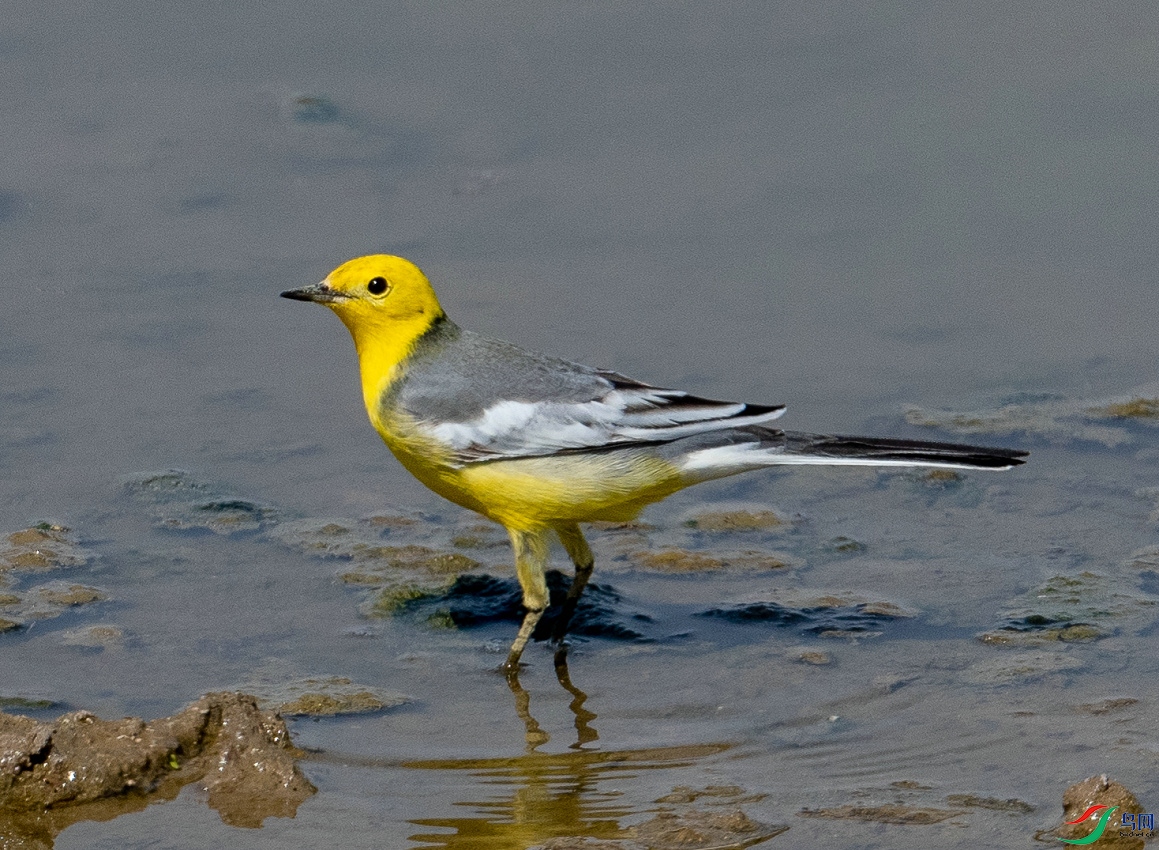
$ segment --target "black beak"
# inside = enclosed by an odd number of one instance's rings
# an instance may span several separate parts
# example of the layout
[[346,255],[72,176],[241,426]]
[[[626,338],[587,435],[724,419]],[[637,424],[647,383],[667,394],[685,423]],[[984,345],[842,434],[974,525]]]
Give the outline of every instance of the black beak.
[[296,300],[313,302],[323,304],[333,303],[338,301],[345,300],[348,296],[330,288],[324,281],[321,283],[281,292],[281,297]]

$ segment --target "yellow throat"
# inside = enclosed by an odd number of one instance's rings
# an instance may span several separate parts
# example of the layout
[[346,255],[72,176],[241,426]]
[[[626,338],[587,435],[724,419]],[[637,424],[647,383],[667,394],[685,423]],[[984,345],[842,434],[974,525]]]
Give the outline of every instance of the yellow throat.
[[350,260],[331,272],[320,286],[331,294],[319,300],[335,312],[351,333],[359,359],[364,400],[373,420],[381,392],[398,376],[398,368],[413,349],[416,342],[434,323],[445,315],[427,278],[416,265],[400,257],[389,255],[369,255]]

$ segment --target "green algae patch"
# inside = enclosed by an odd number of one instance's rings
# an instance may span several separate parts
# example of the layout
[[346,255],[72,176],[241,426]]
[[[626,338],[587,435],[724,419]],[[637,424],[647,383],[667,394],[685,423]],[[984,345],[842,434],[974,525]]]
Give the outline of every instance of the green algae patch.
[[458,549],[479,550],[483,549],[502,548],[506,549],[509,545],[509,540],[500,525],[488,523],[473,523],[461,531],[455,533],[451,536],[450,541],[452,547]]
[[1027,802],[1014,798],[1003,799],[991,797],[984,797],[973,794],[951,794],[946,797],[946,801],[949,805],[970,808],[977,808],[1014,814],[1028,814],[1035,811],[1035,807]]
[[897,825],[927,825],[941,822],[965,814],[963,809],[944,809],[922,806],[912,806],[900,803],[890,803],[876,806],[852,804],[820,809],[804,809],[798,812],[799,816],[809,818],[822,818],[842,820],[855,820],[867,822]]
[[680,549],[670,548],[657,551],[640,552],[633,555],[633,561],[642,568],[661,572],[672,572],[683,573],[719,570],[724,568],[724,563],[721,559],[701,553]]
[[205,530],[224,536],[256,532],[274,521],[275,513],[273,509],[245,499],[211,499],[206,501],[170,503],[156,506],[153,511],[156,527],[176,531]]
[[673,547],[632,552],[629,557],[633,564],[642,569],[664,573],[691,573],[727,570],[752,571],[767,571],[794,568],[801,565],[801,560],[782,552],[755,550],[745,550],[717,555],[711,555],[701,552]]
[[285,716],[308,716],[317,717],[376,713],[411,702],[409,697],[358,684],[345,677],[327,677],[316,679],[309,679],[286,685],[284,689],[289,697],[275,706],[275,710]]
[[6,697],[0,696],[0,711],[41,711],[57,707],[59,704],[52,700],[21,697]]
[[1141,628],[1153,619],[1159,598],[1140,590],[1125,591],[1107,576],[1089,570],[1077,574],[1052,576],[1042,585],[1028,593],[1004,612],[1004,624],[977,636],[983,643],[1000,646],[1032,646],[1053,643],[1071,643],[1095,641],[1115,633],[1119,628]]
[[369,691],[360,691],[340,699],[330,694],[307,694],[281,706],[279,713],[289,716],[330,716],[372,713],[385,709],[389,706]]
[[472,550],[489,549],[509,546],[507,539],[480,533],[468,532],[454,535],[451,539],[451,544],[454,548]]
[[[1056,398],[1042,401],[1018,401],[996,407],[967,411],[939,410],[912,405],[905,408],[904,417],[907,423],[920,427],[935,428],[966,434],[1010,435],[1016,433],[1043,435],[1064,435],[1067,430],[1066,416],[1078,413],[1079,409]],[[1088,430],[1078,432],[1083,436],[1111,446],[1126,439],[1113,429]]]
[[[589,824],[584,835],[557,836],[531,846],[528,850],[740,850],[758,845],[788,830],[789,825],[760,822],[748,816],[738,805],[763,800],[768,795],[748,792],[737,786],[710,786],[699,791],[686,786],[679,786],[656,800],[660,809],[651,819],[621,829],[613,818]],[[702,807],[692,807],[693,802],[699,803]]]
[[120,627],[108,625],[94,625],[65,631],[58,636],[61,644],[82,649],[97,650],[111,649],[123,646],[125,641],[125,633]]
[[1103,406],[1088,409],[1087,413],[1093,416],[1100,417],[1131,419],[1159,419],[1159,398],[1132,398],[1125,401],[1110,403]]
[[815,596],[795,591],[776,590],[767,592],[750,594],[745,600],[699,612],[695,616],[720,619],[737,624],[760,624],[781,628],[789,628],[802,633],[825,638],[853,638],[860,639],[878,637],[883,633],[880,628],[891,622],[915,617],[916,613],[887,600],[873,600],[858,595],[825,593]]
[[364,522],[373,528],[391,530],[402,530],[415,528],[421,524],[421,520],[415,517],[399,514],[376,514],[366,518]]
[[1120,698],[1110,698],[1094,703],[1082,704],[1074,707],[1077,712],[1098,716],[1117,712],[1139,704],[1140,700],[1136,698],[1122,697]]
[[972,683],[991,686],[1006,685],[1016,681],[1028,681],[1059,673],[1064,673],[1083,667],[1082,661],[1052,647],[1045,646],[1035,649],[1024,649],[1018,644],[1011,644],[1013,648],[990,659],[971,664],[965,672],[963,678]]
[[939,468],[926,470],[919,475],[926,482],[938,484],[953,483],[962,481],[965,476],[960,472],[950,469],[943,469]]
[[392,581],[391,573],[410,573],[414,575],[457,575],[482,566],[480,562],[462,553],[409,542],[392,542],[399,528],[412,529],[413,524],[384,526],[373,518],[364,521],[328,520],[302,520],[283,523],[272,535],[286,546],[317,557],[350,561],[355,565],[339,574],[344,583],[374,585]]
[[1108,636],[1109,632],[1091,624],[1081,623],[1061,626],[1029,624],[1024,628],[1009,626],[983,633],[978,637],[982,643],[1001,646],[1023,646],[1053,642],[1070,643],[1082,643],[1095,641]]
[[463,534],[405,518],[394,517],[392,522],[382,522],[377,517],[367,520],[298,520],[284,523],[270,534],[282,544],[314,557],[346,563],[337,573],[337,580],[363,593],[358,609],[360,615],[369,619],[390,618],[422,612],[418,619],[433,628],[454,628],[456,624],[451,614],[437,606],[466,575],[486,570],[485,564],[456,549],[455,544],[425,545],[412,541],[435,537],[469,544],[458,548],[491,548],[494,544],[487,539],[488,527],[475,522],[468,528],[469,540],[461,539]]
[[823,547],[825,551],[841,554],[857,554],[868,550],[868,545],[855,539],[844,536],[838,536],[826,541]]
[[1128,557],[1127,565],[1135,569],[1147,571],[1159,571],[1159,546],[1148,546],[1131,553]]
[[689,786],[676,786],[670,793],[658,798],[653,802],[660,803],[673,803],[686,804],[698,801],[705,802],[716,802],[734,804],[759,802],[767,798],[768,794],[760,793],[751,793],[736,785],[710,785],[700,789],[694,789]]
[[725,533],[779,529],[791,526],[791,521],[779,513],[770,509],[751,510],[741,509],[708,511],[697,514],[684,521],[684,526],[701,531]]
[[798,663],[814,666],[829,666],[832,662],[832,656],[827,652],[815,650],[799,650],[792,654],[792,659]]
[[[470,629],[496,623],[521,624],[525,615],[521,589],[515,577],[499,577],[482,573],[469,573],[455,578],[449,586],[437,594],[422,593],[396,607],[394,598],[390,603],[390,616],[406,616],[430,628],[449,629]],[[589,582],[579,601],[568,630],[568,635],[598,637],[627,642],[648,642],[654,640],[644,630],[654,621],[648,613],[628,608],[617,591],[602,581]],[[545,576],[550,603],[532,635],[536,641],[550,638],[573,578],[555,569],[547,571]]]
[[359,553],[356,566],[339,574],[340,580],[346,584],[368,588],[372,591],[358,607],[362,616],[373,618],[392,617],[407,611],[418,602],[440,597],[448,591],[459,577],[482,565],[459,553],[446,553],[418,546],[378,547],[374,553]]
[[680,812],[661,812],[654,817],[629,829],[630,837],[641,846],[654,850],[707,850],[752,847],[788,830],[788,825],[768,824],[753,820],[740,810],[721,812],[691,809]]
[[1111,448],[1137,441],[1139,425],[1154,427],[1159,424],[1159,384],[1149,384],[1124,394],[1094,399],[1073,399],[1056,396],[1020,397],[1000,406],[968,411],[939,410],[912,406],[906,407],[905,418],[910,424],[965,434],[1009,435],[1019,433],[1039,436],[1058,441],[1079,440],[1097,443]]
[[438,599],[447,592],[453,584],[453,580],[445,582],[421,584],[417,583],[404,583],[382,588],[376,592],[360,606],[360,612],[366,617],[392,617],[407,611],[418,601]]
[[54,619],[67,611],[91,605],[108,599],[108,593],[99,588],[60,581],[52,581],[32,586],[22,592],[6,592],[0,595],[0,633],[24,626],[29,621]]
[[76,584],[62,584],[54,583],[35,588],[35,593],[42,601],[52,605],[64,607],[76,607],[107,599],[106,593],[97,588]]
[[[478,561],[458,552],[445,552],[419,545],[390,546],[351,546],[349,557],[358,564],[356,569],[343,573],[343,580],[349,583],[374,583],[374,577],[402,570],[411,570],[430,575],[457,575],[483,566]],[[359,573],[363,579],[347,578]]]
[[65,568],[82,567],[94,558],[94,554],[80,546],[71,530],[65,526],[48,523],[40,523],[28,528],[9,533],[0,544],[0,574],[7,572],[45,572]]
[[358,683],[345,676],[294,677],[274,666],[260,671],[249,681],[244,684],[245,689],[254,693],[259,705],[284,716],[328,717],[377,713],[411,702],[410,697],[372,686]]

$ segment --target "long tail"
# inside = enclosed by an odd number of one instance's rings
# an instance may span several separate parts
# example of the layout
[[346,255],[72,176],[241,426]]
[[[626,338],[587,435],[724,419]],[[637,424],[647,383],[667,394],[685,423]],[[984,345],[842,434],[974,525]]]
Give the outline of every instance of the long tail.
[[1029,452],[961,444],[869,437],[819,435],[778,430],[761,426],[746,426],[683,439],[670,444],[669,451],[683,473],[695,481],[722,477],[749,470],[778,465],[798,465],[925,466],[1002,470],[1024,463]]
[[796,432],[780,432],[784,456],[778,463],[793,463],[928,466],[942,466],[987,469],[1006,469],[1023,464],[1029,453],[1025,451],[961,444],[869,437],[816,435]]

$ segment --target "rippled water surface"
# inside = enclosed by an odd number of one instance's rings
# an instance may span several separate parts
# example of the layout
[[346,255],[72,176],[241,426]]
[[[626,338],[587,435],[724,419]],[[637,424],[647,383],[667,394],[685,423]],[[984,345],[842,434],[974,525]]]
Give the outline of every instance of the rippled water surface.
[[[229,825],[190,785],[173,801],[69,826],[53,838],[1,824],[4,847],[526,848],[587,835],[596,847],[664,847],[664,824],[728,833],[726,845],[807,848],[1033,846],[1035,833],[1060,823],[1066,786],[1104,772],[1132,789],[1147,812],[1159,807],[1155,625],[1159,595],[1159,386],[1155,385],[1157,159],[1155,9],[1147,4],[862,4],[307,4],[222,8],[114,4],[10,10],[0,45],[7,94],[0,123],[0,249],[6,279],[0,332],[0,701],[45,719],[82,707],[105,717],[168,715],[214,689],[296,694],[318,682],[381,700],[378,712],[289,721],[316,795],[258,829]],[[991,443],[1033,452],[1024,468],[956,476],[818,468],[756,474],[686,490],[627,525],[592,529],[597,568],[565,668],[539,642],[516,683],[496,673],[519,617],[506,535],[423,490],[390,456],[364,418],[350,338],[328,312],[277,298],[279,290],[315,282],[345,258],[380,251],[404,254],[428,271],[451,318],[478,331],[706,396],[788,404],[786,428]]]

